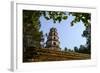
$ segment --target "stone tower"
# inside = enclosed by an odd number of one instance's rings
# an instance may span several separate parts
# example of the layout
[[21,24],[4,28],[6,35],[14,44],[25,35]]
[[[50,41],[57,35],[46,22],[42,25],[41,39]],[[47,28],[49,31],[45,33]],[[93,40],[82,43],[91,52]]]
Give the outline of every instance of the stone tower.
[[47,37],[46,48],[49,48],[53,50],[60,50],[59,44],[60,44],[58,35],[57,30],[57,29],[52,27],[50,30],[50,31]]

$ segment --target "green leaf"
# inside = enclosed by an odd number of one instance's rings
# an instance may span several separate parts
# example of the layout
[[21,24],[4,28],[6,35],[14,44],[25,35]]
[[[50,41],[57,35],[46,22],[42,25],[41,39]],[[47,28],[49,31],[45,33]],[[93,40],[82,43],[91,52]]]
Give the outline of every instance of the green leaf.
[[48,20],[50,19],[48,17],[44,17]]
[[71,23],[71,26],[75,25],[74,24],[73,20]]
[[65,20],[69,17],[66,16],[64,16],[63,19]]
[[61,21],[61,17],[58,18],[59,24]]

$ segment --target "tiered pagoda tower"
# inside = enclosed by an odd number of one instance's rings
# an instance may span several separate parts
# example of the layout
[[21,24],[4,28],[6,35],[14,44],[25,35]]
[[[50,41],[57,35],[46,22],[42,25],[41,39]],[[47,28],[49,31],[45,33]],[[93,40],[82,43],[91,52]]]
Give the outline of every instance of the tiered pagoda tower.
[[58,35],[57,30],[57,29],[52,27],[50,30],[49,35],[47,37],[46,48],[49,48],[53,50],[58,50],[59,52],[60,49],[59,44],[60,44]]

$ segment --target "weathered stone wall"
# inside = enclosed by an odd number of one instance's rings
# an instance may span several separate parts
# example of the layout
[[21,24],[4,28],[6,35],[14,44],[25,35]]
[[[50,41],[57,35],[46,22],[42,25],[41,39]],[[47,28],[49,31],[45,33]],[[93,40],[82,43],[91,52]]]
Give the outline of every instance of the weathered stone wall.
[[70,60],[84,60],[92,58],[91,57],[89,54],[85,54],[73,52],[67,52],[54,50],[46,48],[44,49],[33,49],[34,52],[35,50],[35,56],[34,54],[31,58],[27,59],[28,60],[23,62],[35,62],[48,61],[62,61],[67,60],[65,61]]

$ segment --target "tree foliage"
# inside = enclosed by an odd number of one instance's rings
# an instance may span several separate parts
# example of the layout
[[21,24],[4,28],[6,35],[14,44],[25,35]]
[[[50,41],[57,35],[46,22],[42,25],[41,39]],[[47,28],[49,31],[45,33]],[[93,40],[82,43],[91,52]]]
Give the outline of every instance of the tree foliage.
[[48,20],[53,19],[53,21],[54,23],[59,22],[63,21],[61,20],[66,20],[70,14],[71,15],[75,17],[73,20],[72,19],[71,26],[72,26],[76,23],[81,21],[85,24],[83,25],[86,26],[86,27],[90,25],[91,23],[91,14],[89,13],[80,13],[76,12],[78,13],[74,12],[67,12],[53,11],[41,11],[40,13]]
[[81,44],[79,49],[76,47],[74,47],[74,52],[83,53],[87,54],[91,54],[91,52],[90,48],[87,47],[83,45],[82,46]]
[[71,26],[75,25],[73,24],[81,21],[84,23],[84,27],[85,25],[86,27],[90,25],[91,23],[91,14],[89,13],[80,13],[70,12],[68,13],[75,17],[73,21],[71,22]]
[[82,36],[86,38],[87,39],[86,44],[87,51],[90,55],[91,53],[91,25],[87,26],[87,27],[83,32]]
[[39,22],[40,13],[38,11],[24,10],[23,11],[23,40],[24,44],[23,44],[25,48],[30,47],[35,47],[39,48],[40,46],[41,37],[42,33],[43,32],[39,31],[40,27],[40,20]]
[[[82,36],[86,38],[87,42],[86,40],[86,45],[84,46],[85,45],[80,45],[80,47],[78,51],[78,52],[83,53],[91,54],[91,14],[89,13],[69,13],[76,17],[74,19],[71,23],[71,27],[72,25],[73,27],[74,23],[82,21],[83,22],[85,27],[86,27],[84,31],[83,32]],[[75,49],[74,48],[74,50],[75,50]]]
[[78,49],[75,45],[74,50],[76,52],[78,52]]
[[68,50],[66,46],[64,50],[66,53]]
[[79,52],[79,53],[83,53],[90,54],[90,52],[89,48],[85,47],[84,45],[80,45]]
[[62,20],[66,20],[68,16],[67,16],[65,12],[60,12],[62,11],[58,12],[60,11],[41,11],[41,14],[48,20],[52,19],[54,23],[59,22],[59,24]]

